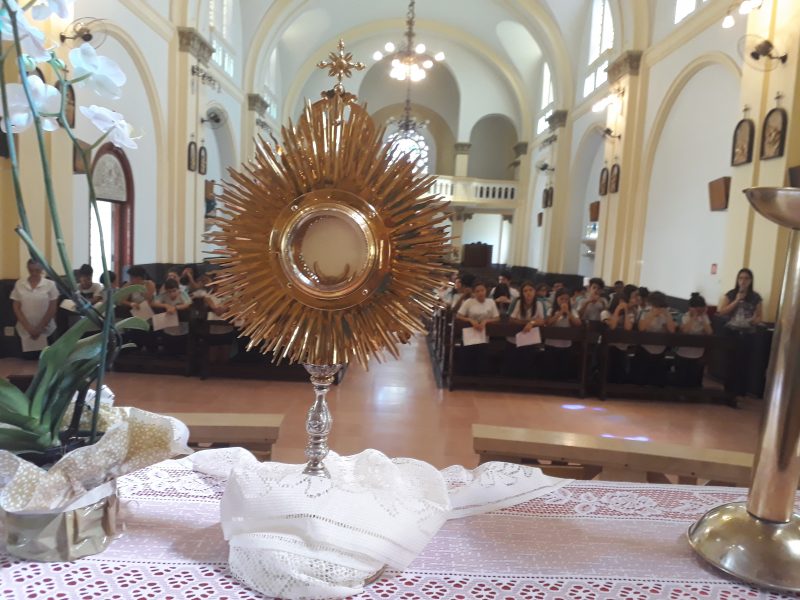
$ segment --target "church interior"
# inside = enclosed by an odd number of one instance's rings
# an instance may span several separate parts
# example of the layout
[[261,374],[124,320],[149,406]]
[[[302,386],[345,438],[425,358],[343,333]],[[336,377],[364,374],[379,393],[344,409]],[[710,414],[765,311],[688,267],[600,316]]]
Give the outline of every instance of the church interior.
[[[101,101],[124,116],[136,148],[101,144],[91,157],[99,211],[90,213],[85,173],[66,136],[53,135],[48,142],[63,240],[76,270],[85,264],[102,273],[101,242],[121,284],[132,265],[141,265],[160,287],[170,267],[194,267],[197,277],[207,269],[223,181],[254,157],[257,136],[276,148],[305,107],[335,83],[318,64],[335,55],[340,39],[356,66],[341,83],[364,105],[400,154],[409,153],[433,180],[432,191],[447,201],[452,272],[488,280],[490,293],[500,272],[509,271],[515,290],[527,279],[582,288],[591,277],[659,290],[683,313],[692,292],[701,294],[716,312],[743,267],[751,270],[761,302],[761,331],[768,333],[777,316],[790,231],[760,217],[741,192],[748,187],[798,185],[800,158],[800,3],[791,0],[385,0],[77,0],[67,19],[53,15],[44,25],[65,55],[86,43],[117,64],[126,77],[118,99]],[[400,348],[400,359],[351,365],[329,396],[336,425],[330,447],[344,455],[369,446],[391,455],[423,459],[441,468],[451,464],[478,465],[472,425],[508,426],[694,448],[752,452],[756,446],[764,383],[740,390],[730,402],[687,401],[640,387],[626,398],[599,397],[590,372],[580,393],[465,384],[448,386],[448,371],[437,351],[463,353],[459,340],[437,338],[433,321]],[[219,352],[189,375],[182,358],[173,371],[159,369],[173,358],[169,349],[149,366],[133,362],[108,374],[108,383],[124,403],[165,413],[281,413],[285,419],[272,458],[289,462],[303,461],[304,421],[311,392],[301,373],[256,357],[241,375],[212,374]],[[16,280],[25,275],[28,251],[13,232],[18,223],[9,158],[0,156],[0,278],[3,284],[0,376],[23,376],[35,372],[36,362],[22,359],[9,294]],[[44,197],[33,132],[17,135],[22,188],[28,197]],[[60,247],[44,202],[29,202],[30,227],[46,258],[56,260]],[[746,365],[763,379],[770,343],[762,339]],[[76,137],[89,141],[98,137],[89,118],[80,110],[73,115]],[[81,108],[101,102],[90,88],[75,85],[73,103]],[[589,350],[588,370],[598,368],[599,355]],[[97,223],[107,232],[100,241]]]
[[[37,371],[37,354],[78,320],[74,303],[60,295],[36,331],[20,316],[32,267],[30,250],[15,232],[21,218],[15,194],[24,194],[27,228],[41,255],[60,275],[64,252],[90,303],[101,301],[105,259],[119,286],[145,285],[141,297],[116,309],[134,317],[148,301],[149,320],[181,313],[160,331],[133,332],[104,379],[122,405],[191,418],[238,419],[228,438],[194,440],[242,445],[249,420],[275,416],[280,427],[266,447],[252,445],[274,461],[303,464],[308,456],[306,422],[313,395],[304,367],[259,352],[213,299],[220,217],[233,197],[226,186],[266,147],[284,157],[286,134],[333,84],[336,60],[348,63],[341,83],[382,129],[393,160],[415,160],[415,174],[429,177],[430,193],[446,202],[441,229],[451,237],[445,264],[450,275],[427,291],[437,304],[410,339],[399,335],[399,356],[347,364],[327,395],[334,424],[327,443],[343,457],[371,447],[388,456],[424,460],[438,469],[498,460],[541,466],[548,475],[575,479],[747,487],[751,457],[757,451],[784,281],[793,232],[758,214],[743,190],[800,186],[800,2],[795,0],[377,0],[41,0],[41,5],[68,7],[37,23],[58,44],[55,55],[76,70],[76,52],[98,57],[109,94],[78,81],[65,101],[72,130],[85,155],[59,130],[38,145],[33,127],[0,144],[0,376],[24,389]],[[119,126],[97,143],[97,104],[116,112]],[[64,87],[47,64],[34,72],[47,86]],[[51,180],[43,176],[42,155],[48,157]],[[641,597],[610,594],[560,597]],[[340,245],[330,239],[318,252]],[[685,598],[709,597],[689,590]]]

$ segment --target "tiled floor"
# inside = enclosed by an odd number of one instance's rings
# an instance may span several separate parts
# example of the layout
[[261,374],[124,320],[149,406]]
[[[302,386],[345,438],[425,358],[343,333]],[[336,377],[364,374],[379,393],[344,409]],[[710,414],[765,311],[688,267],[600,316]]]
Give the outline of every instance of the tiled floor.
[[[622,437],[641,437],[656,441],[686,444],[698,447],[751,451],[755,448],[761,401],[747,401],[740,410],[718,405],[585,399],[527,394],[459,390],[451,392],[436,387],[426,346],[421,340],[404,347],[401,360],[371,365],[369,372],[353,364],[342,383],[328,395],[335,422],[329,445],[340,454],[353,454],[365,448],[376,448],[391,456],[406,456],[423,459],[439,467],[457,463],[472,467],[478,463],[472,449],[470,426],[475,423],[531,427],[558,431],[604,434]],[[155,411],[196,412],[283,412],[286,418],[274,454],[275,460],[299,462],[303,460],[305,414],[313,396],[310,384],[298,383],[220,379],[201,380],[188,377],[111,373],[108,380],[120,403]],[[11,359],[0,359],[0,375],[34,372],[35,363]]]

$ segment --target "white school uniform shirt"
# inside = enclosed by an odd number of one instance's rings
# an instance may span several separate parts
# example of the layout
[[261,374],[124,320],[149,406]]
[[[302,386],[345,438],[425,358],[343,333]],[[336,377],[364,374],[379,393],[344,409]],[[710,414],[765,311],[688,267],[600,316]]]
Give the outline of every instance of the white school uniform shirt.
[[[168,292],[164,292],[156,297],[157,302],[174,306],[189,304],[191,301],[187,293],[182,290],[177,299],[170,298]],[[167,327],[163,330],[166,335],[176,336],[187,335],[189,331],[189,326],[188,322],[180,321],[178,327]]]
[[102,284],[98,282],[93,282],[89,288],[83,288],[79,286],[78,291],[83,297],[90,301],[96,298],[101,297],[103,292],[104,288]]
[[[33,288],[27,278],[17,280],[10,296],[11,300],[19,302],[23,314],[31,326],[37,325],[47,313],[51,302],[58,299],[59,294],[55,284],[52,280],[42,278],[37,286]],[[51,319],[38,339],[34,340],[20,323],[16,323],[16,330],[21,339],[23,352],[38,349],[42,349],[40,341],[42,337],[47,338],[55,331],[56,327],[55,319]]]
[[[703,314],[700,319],[695,319],[688,313],[683,315],[681,322],[681,330],[685,324],[690,324],[688,331],[682,331],[691,334],[702,335],[705,333],[705,326],[711,324],[707,314]],[[704,353],[704,348],[696,347],[679,347],[675,349],[675,353],[683,358],[696,359],[702,357]]]
[[[542,303],[535,299],[534,304],[534,312],[533,316],[526,319],[530,321],[537,320],[543,320],[545,313]],[[516,303],[516,304],[510,316],[511,319],[527,320],[521,316],[521,301]],[[515,336],[509,336],[505,339],[510,343],[516,345],[516,340]]]
[[[650,324],[646,331],[651,332],[667,333],[667,330],[665,326],[667,322],[667,314],[662,314],[650,322]],[[666,348],[666,346],[660,345],[641,345],[649,354],[658,355],[662,353]],[[646,313],[644,312],[640,315],[640,319],[644,317]]]
[[476,298],[472,297],[464,301],[458,311],[458,315],[466,318],[480,322],[486,321],[495,318],[499,318],[499,312],[493,299],[487,297],[483,302],[479,302]]
[[[610,306],[605,298],[599,297],[598,301],[588,306],[584,313],[583,320],[588,321],[598,321],[602,320],[602,313]],[[588,296],[580,302],[578,306],[578,313],[588,302]]]
[[[572,344],[572,340],[554,339],[549,339],[545,338],[545,345],[556,348],[569,348]],[[568,317],[564,316],[559,313],[559,319],[550,327],[573,327]],[[570,311],[572,316],[575,318],[579,318],[577,313],[574,309]]]

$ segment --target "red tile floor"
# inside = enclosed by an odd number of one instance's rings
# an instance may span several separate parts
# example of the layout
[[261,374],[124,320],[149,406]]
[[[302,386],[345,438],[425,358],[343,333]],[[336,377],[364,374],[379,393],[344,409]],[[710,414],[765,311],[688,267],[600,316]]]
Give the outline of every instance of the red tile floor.
[[[370,364],[369,372],[357,365],[351,365],[342,384],[333,388],[328,397],[335,422],[329,444],[340,454],[353,454],[365,448],[375,448],[391,456],[406,456],[425,460],[440,468],[453,464],[475,467],[478,457],[473,453],[470,427],[474,423],[529,427],[558,431],[601,434],[691,445],[701,448],[754,451],[762,402],[747,399],[738,410],[722,405],[671,403],[648,401],[582,399],[532,394],[460,390],[451,392],[436,387],[428,352],[423,340],[419,339],[402,348],[402,360]],[[286,418],[273,454],[275,461],[303,462],[305,415],[313,395],[310,384],[266,381],[191,378],[180,376],[111,373],[107,379],[121,405],[130,405],[153,411],[192,412],[283,412]],[[0,359],[0,376],[16,373],[32,373],[36,363],[12,359]]]

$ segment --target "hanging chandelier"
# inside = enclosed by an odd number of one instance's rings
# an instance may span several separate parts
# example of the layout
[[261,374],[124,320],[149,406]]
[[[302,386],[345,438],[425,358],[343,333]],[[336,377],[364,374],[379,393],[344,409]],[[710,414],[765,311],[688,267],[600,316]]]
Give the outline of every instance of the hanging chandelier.
[[413,80],[407,77],[408,83],[407,91],[403,113],[400,117],[394,117],[389,120],[389,124],[396,124],[397,132],[403,137],[411,137],[415,134],[419,133],[419,130],[423,129],[428,126],[429,121],[419,121],[414,118],[412,114],[411,93],[411,88],[410,84]]
[[428,167],[429,149],[422,132],[430,122],[426,120],[416,120],[412,114],[411,95],[411,79],[407,77],[407,93],[402,116],[389,119],[388,124],[396,127],[396,131],[387,137],[387,141],[391,144],[391,154],[393,158],[403,157],[415,163],[415,172],[428,173]]
[[407,28],[405,34],[405,39],[399,50],[393,42],[387,42],[384,47],[385,53],[377,50],[373,55],[373,59],[377,61],[389,58],[391,66],[390,77],[400,81],[408,80],[412,82],[420,81],[426,77],[426,71],[432,68],[435,63],[445,60],[445,53],[440,51],[432,55],[427,52],[427,46],[423,43],[415,43],[415,0],[411,0],[409,5],[406,22]]

